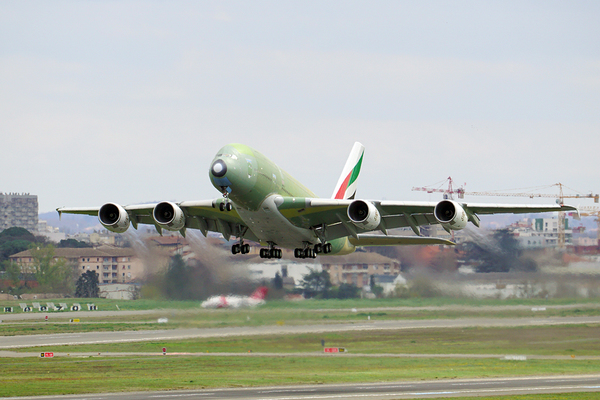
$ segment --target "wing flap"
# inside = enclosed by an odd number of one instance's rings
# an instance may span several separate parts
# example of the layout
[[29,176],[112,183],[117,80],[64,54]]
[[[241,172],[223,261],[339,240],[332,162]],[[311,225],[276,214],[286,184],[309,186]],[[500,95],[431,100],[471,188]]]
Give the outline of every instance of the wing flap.
[[356,246],[385,246],[408,245],[456,245],[452,241],[441,238],[413,236],[394,236],[390,235],[386,236],[380,235],[358,235],[358,238],[349,238],[350,243]]

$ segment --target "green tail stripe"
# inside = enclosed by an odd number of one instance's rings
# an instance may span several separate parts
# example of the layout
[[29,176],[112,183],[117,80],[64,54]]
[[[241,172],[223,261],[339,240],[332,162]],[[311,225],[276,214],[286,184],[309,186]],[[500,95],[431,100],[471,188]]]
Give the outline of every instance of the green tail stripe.
[[361,167],[364,154],[364,153],[362,154],[358,162],[355,166],[352,172],[352,174],[349,181],[348,186],[355,182],[359,175]]

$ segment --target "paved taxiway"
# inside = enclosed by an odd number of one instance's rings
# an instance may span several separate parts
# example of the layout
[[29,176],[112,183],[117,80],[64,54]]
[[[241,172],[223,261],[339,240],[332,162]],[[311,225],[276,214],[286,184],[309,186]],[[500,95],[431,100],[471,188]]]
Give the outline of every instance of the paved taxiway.
[[196,328],[165,330],[109,332],[90,332],[82,333],[5,336],[0,336],[0,349],[9,349],[42,346],[51,346],[108,343],[136,342],[145,341],[162,341],[199,338],[236,336],[271,335],[331,332],[338,332],[362,330],[388,330],[430,328],[498,327],[515,326],[530,326],[580,324],[600,324],[600,316],[588,317],[514,318],[475,318],[420,320],[404,320],[366,321],[362,323],[329,324],[285,326],[234,327],[226,328]]
[[484,395],[490,396],[547,393],[584,392],[600,392],[600,374],[580,376],[509,378],[491,379],[451,380],[349,384],[243,388],[239,389],[213,389],[174,391],[99,394],[88,395],[23,397],[18,399],[52,400],[56,399],[101,400],[177,400],[181,399],[224,400],[311,400],[356,399],[365,400],[430,398],[435,397],[458,397]]

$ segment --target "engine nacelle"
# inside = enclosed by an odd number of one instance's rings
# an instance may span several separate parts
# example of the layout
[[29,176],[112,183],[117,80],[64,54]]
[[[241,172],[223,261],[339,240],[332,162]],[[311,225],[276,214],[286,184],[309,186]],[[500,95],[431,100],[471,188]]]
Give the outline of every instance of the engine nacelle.
[[185,227],[185,216],[183,212],[180,207],[175,204],[171,202],[161,202],[154,207],[153,213],[153,217],[157,224],[161,227],[167,230],[174,231],[179,231]]
[[435,217],[445,229],[458,230],[465,228],[468,222],[468,217],[466,211],[461,206],[461,205],[451,200],[442,200],[434,207],[434,215]]
[[361,200],[355,200],[348,206],[347,213],[350,220],[357,226],[366,230],[374,230],[380,225],[381,219],[380,213],[373,203]]
[[108,230],[117,233],[124,233],[129,227],[130,223],[130,219],[128,214],[126,210],[121,206],[117,204],[113,203],[106,203],[99,209],[98,216],[100,223]]

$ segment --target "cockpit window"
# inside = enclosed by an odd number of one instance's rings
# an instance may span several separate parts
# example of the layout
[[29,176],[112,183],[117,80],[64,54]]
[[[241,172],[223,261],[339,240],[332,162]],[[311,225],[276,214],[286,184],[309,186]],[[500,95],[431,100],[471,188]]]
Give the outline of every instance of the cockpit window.
[[237,160],[237,156],[233,154],[220,154],[217,156],[228,157],[234,159],[232,160]]

